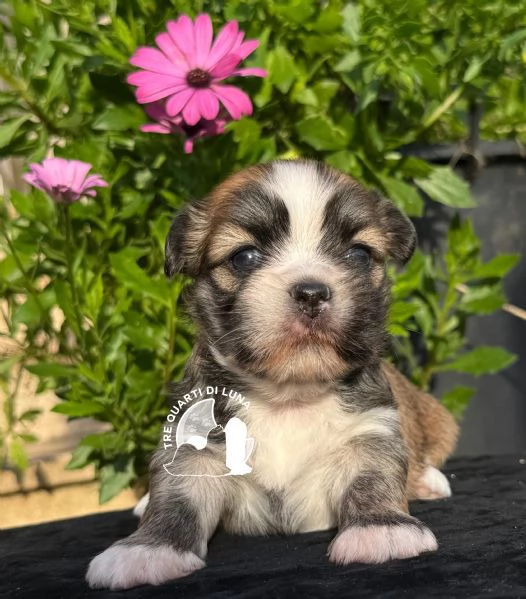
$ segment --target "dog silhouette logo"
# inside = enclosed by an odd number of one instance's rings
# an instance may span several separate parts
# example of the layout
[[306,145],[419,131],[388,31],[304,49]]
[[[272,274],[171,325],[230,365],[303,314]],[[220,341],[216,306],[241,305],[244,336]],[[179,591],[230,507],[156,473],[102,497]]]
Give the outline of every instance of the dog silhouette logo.
[[[254,439],[248,437],[248,430],[246,424],[238,417],[231,418],[224,427],[217,424],[214,414],[215,399],[211,397],[198,401],[185,411],[176,428],[175,439],[176,448],[172,460],[164,465],[164,469],[172,476],[201,476],[218,477],[249,474],[253,469],[247,462],[254,450]],[[202,450],[207,446],[209,433],[216,428],[222,429],[225,435],[226,445],[226,455],[225,464],[229,471],[223,474],[187,473],[177,473],[177,457],[180,446],[190,445],[198,450]]]

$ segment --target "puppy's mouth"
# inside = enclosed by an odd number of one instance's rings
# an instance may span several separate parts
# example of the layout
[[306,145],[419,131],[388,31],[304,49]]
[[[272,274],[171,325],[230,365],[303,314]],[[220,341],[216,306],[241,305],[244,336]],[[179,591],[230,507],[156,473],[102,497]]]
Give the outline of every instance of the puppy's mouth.
[[330,320],[328,310],[323,308],[312,311],[299,309],[291,316],[286,328],[286,332],[288,339],[296,344],[307,343],[325,344],[333,342],[333,332],[330,326]]

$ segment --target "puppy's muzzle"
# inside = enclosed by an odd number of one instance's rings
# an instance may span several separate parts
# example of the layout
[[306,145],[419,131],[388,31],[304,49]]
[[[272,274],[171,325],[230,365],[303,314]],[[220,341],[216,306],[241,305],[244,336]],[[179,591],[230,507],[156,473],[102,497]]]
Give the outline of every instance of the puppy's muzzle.
[[296,302],[301,312],[313,319],[320,314],[323,309],[325,304],[331,299],[331,289],[325,284],[318,282],[302,282],[293,286],[289,292],[292,297]]

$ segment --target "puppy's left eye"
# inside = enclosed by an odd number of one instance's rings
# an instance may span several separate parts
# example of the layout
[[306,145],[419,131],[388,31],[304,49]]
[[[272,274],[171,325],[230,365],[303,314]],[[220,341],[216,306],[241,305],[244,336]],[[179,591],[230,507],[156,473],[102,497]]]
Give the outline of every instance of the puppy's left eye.
[[371,264],[371,251],[367,247],[363,246],[352,246],[345,254],[345,258],[350,262],[358,266],[367,267]]
[[230,261],[235,270],[241,273],[247,273],[254,269],[262,263],[262,253],[256,248],[250,247],[248,248],[244,248],[236,252],[230,259]]

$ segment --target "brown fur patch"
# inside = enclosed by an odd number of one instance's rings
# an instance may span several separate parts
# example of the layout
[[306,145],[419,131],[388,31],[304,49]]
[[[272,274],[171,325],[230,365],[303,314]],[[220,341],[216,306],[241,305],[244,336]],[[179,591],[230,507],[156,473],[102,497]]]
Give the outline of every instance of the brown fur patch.
[[249,245],[254,243],[254,238],[245,230],[233,224],[227,223],[222,223],[211,234],[208,246],[208,258],[211,263],[217,263],[224,259],[234,250],[244,245]]
[[390,364],[385,361],[382,365],[383,374],[387,379],[396,402],[400,416],[401,432],[408,451],[409,463],[409,468],[407,488],[409,499],[415,499],[419,480],[427,465],[437,467],[441,466],[454,449],[458,438],[459,428],[452,415],[434,397],[418,388]]
[[210,211],[209,219],[210,221],[210,232],[223,221],[229,210],[235,204],[236,193],[249,183],[261,181],[268,171],[268,167],[264,165],[255,165],[233,174],[215,188],[208,196],[208,203]]
[[234,275],[229,269],[226,265],[221,265],[212,270],[211,275],[215,283],[222,289],[226,291],[232,292],[236,290],[238,286],[238,281]]
[[387,251],[387,241],[384,233],[377,227],[372,226],[361,230],[354,236],[352,241],[355,243],[361,243],[372,248],[374,250],[378,250],[383,255],[385,255]]

